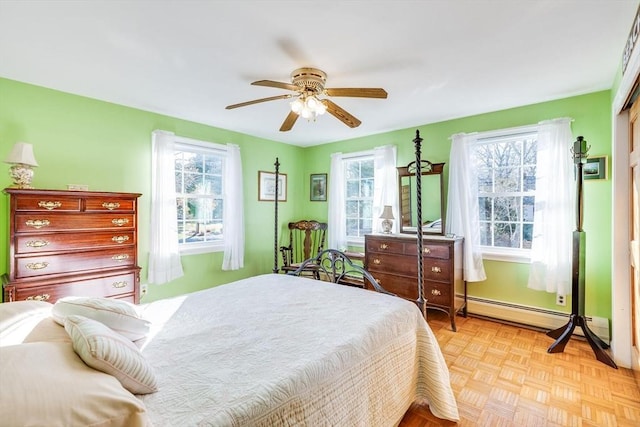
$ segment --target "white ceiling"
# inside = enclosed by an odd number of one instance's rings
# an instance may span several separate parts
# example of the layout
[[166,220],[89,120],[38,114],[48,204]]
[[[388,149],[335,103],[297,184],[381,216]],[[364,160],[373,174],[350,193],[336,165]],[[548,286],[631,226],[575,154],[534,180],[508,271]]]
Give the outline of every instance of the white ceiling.
[[[0,76],[85,96],[301,146],[337,141],[611,88],[639,0],[373,0],[273,1],[263,0],[209,1],[172,0],[14,1],[0,0]],[[288,100],[272,101],[227,111],[225,105],[288,93],[284,90],[249,85],[253,81],[263,79],[289,82],[290,71],[303,66],[317,67],[328,73],[327,87],[382,87],[389,93],[388,99],[335,98],[331,99],[363,122],[353,130],[328,114],[311,123],[300,118],[290,132],[277,131],[288,112]]]

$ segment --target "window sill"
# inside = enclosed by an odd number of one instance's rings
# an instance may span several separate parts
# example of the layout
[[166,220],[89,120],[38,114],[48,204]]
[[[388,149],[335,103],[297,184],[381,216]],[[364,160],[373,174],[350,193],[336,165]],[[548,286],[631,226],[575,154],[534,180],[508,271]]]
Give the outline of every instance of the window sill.
[[482,254],[483,260],[487,260],[507,262],[521,263],[530,264],[531,260],[529,250],[511,249],[489,248],[482,248]]
[[180,255],[190,255],[207,253],[220,252],[224,251],[224,245],[220,244],[213,245],[211,244],[202,244],[200,245],[195,245],[181,246],[179,247]]

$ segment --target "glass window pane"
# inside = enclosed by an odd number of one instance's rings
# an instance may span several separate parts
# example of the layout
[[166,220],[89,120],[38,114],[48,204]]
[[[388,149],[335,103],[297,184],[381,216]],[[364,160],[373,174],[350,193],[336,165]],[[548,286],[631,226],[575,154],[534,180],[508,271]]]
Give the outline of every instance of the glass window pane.
[[481,221],[484,220],[490,221],[492,217],[492,199],[488,197],[479,197],[479,218]]
[[527,166],[523,168],[523,191],[534,191],[536,186],[536,166]]
[[535,165],[537,161],[537,138],[526,138],[523,144],[523,164],[528,165]]
[[347,180],[346,191],[346,197],[347,199],[351,198],[355,198],[359,197],[360,193],[360,189],[359,188],[360,182],[357,180],[349,180],[348,182]]
[[364,198],[371,198],[373,197],[374,185],[374,180],[372,179],[361,180],[361,192],[360,196]]
[[358,220],[356,219],[347,219],[346,224],[346,230],[347,236],[356,237],[358,236]]
[[492,246],[491,232],[491,228],[490,223],[481,221],[480,224],[480,236],[481,240],[480,244],[486,246]]
[[478,192],[493,192],[493,174],[492,170],[486,169],[480,169],[478,172]]
[[513,168],[499,168],[495,170],[495,192],[499,193],[510,192],[515,192],[520,191],[520,172],[521,170],[518,166]]
[[497,221],[520,221],[520,197],[494,197],[494,219]]
[[527,196],[523,197],[523,221],[532,222],[534,221],[534,219],[535,197],[531,196]]
[[176,198],[177,220],[183,220],[184,218],[184,212],[185,208],[184,204],[185,200],[182,198]]
[[204,172],[210,174],[218,174],[218,175],[222,174],[222,160],[219,156],[215,156],[207,155],[204,159]]
[[218,176],[204,175],[204,184],[205,190],[202,194],[213,195],[222,195],[222,176]]
[[372,223],[371,219],[361,219],[360,222],[360,236],[364,236],[366,234],[370,234],[372,231]]
[[359,202],[356,200],[350,200],[346,202],[346,214],[347,218],[356,218],[358,217],[359,209]]
[[522,225],[523,229],[523,238],[522,247],[525,249],[531,249],[533,234],[533,224],[526,224],[526,223]]
[[360,170],[359,163],[354,161],[347,161],[345,167],[345,178],[348,180],[352,179],[356,179],[360,177]]
[[361,166],[361,178],[373,178],[374,176],[374,161],[372,160],[368,160],[366,161],[362,161]]
[[362,218],[372,218],[373,213],[372,215],[373,202],[370,200],[362,200],[360,203],[360,209],[359,216]]
[[494,225],[494,246],[499,247],[520,248],[520,225],[513,223],[508,223],[496,222]]

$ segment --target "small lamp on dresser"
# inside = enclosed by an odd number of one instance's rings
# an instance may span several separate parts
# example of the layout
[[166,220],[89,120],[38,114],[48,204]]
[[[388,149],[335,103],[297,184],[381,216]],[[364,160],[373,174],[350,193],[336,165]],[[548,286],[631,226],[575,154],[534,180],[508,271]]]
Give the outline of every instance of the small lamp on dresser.
[[34,174],[33,167],[37,167],[38,165],[34,156],[32,144],[21,142],[16,142],[11,151],[4,162],[11,165],[9,173],[13,181],[12,187],[24,189],[32,188],[31,183]]
[[381,222],[382,232],[388,234],[390,234],[392,230],[394,217],[392,211],[392,207],[389,205],[385,205],[382,213],[380,217],[383,221]]

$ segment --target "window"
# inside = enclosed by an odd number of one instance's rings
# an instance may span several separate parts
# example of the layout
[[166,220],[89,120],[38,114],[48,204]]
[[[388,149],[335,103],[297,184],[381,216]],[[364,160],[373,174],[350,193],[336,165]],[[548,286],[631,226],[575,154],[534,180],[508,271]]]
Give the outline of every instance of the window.
[[178,237],[181,252],[202,252],[214,250],[222,250],[224,242],[223,217],[223,210],[224,166],[227,150],[215,144],[200,144],[181,141],[176,144],[175,153],[175,181]]
[[485,138],[481,135],[471,151],[472,161],[476,169],[478,180],[478,192],[481,244],[488,253],[494,248],[505,248],[517,250],[528,250],[532,247],[536,178],[537,132],[522,133]]
[[344,160],[345,193],[346,217],[346,230],[347,240],[357,242],[361,242],[366,234],[372,233],[373,227],[374,179],[374,155],[369,155],[352,158],[348,158]]

